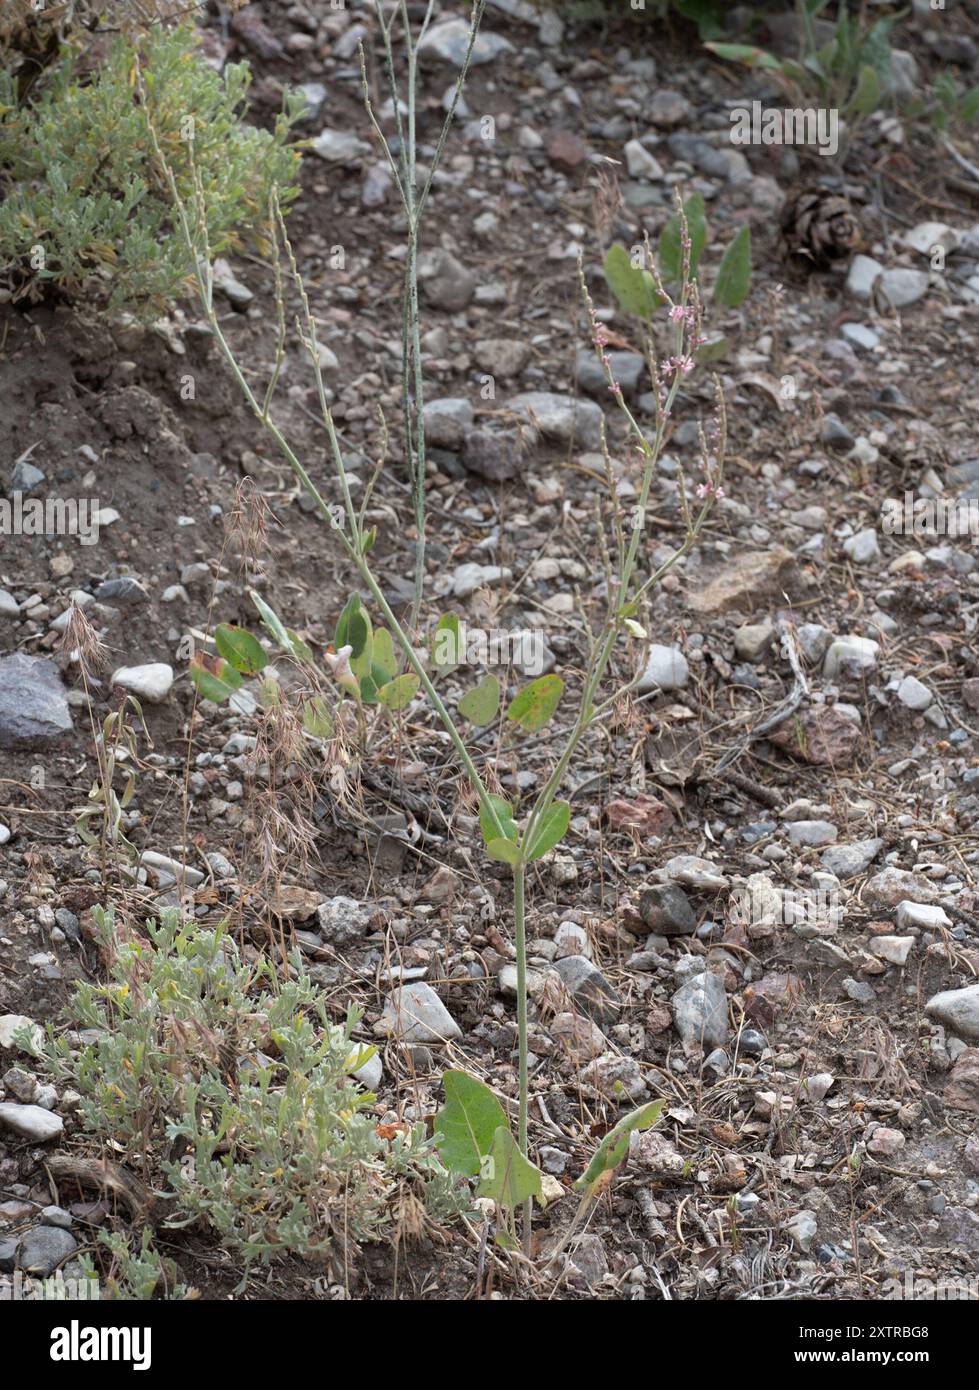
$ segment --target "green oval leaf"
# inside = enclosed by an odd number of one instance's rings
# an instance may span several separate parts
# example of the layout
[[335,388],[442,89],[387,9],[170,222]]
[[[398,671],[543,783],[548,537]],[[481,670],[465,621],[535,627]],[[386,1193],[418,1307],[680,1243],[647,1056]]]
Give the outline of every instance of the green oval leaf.
[[258,674],[268,663],[268,657],[257,638],[246,630],[233,625],[221,624],[215,630],[215,642],[219,652],[237,671],[250,676]]
[[456,614],[446,614],[439,621],[433,634],[432,645],[432,659],[436,670],[446,674],[460,663],[463,653],[463,644],[460,620]]
[[406,672],[377,690],[377,698],[389,711],[394,712],[404,708],[415,696],[420,685],[420,677],[413,672]]
[[[660,273],[665,284],[679,283],[682,276],[683,254],[681,240],[681,222],[678,214],[673,214],[661,233],[658,249]],[[695,275],[706,240],[707,228],[703,195],[694,193],[682,203],[691,243],[690,256],[690,277]]]
[[[487,798],[491,804],[506,838],[516,841],[517,835],[517,828],[514,822],[511,805],[508,800],[495,794],[489,793]],[[480,807],[480,823],[484,841],[487,845],[498,837],[498,832],[493,826],[484,808]]]
[[656,290],[654,278],[647,269],[634,265],[628,250],[620,243],[614,243],[606,255],[603,267],[605,278],[620,307],[626,312],[647,320],[651,318],[656,309],[662,302]]
[[713,289],[714,302],[725,308],[736,308],[746,299],[749,292],[751,279],[751,248],[750,227],[745,223],[725,251]]
[[507,709],[507,717],[529,732],[536,732],[543,728],[555,712],[563,691],[564,683],[561,677],[555,674],[550,674],[535,679],[518,694]]
[[393,639],[387,629],[381,628],[374,633],[373,642],[373,663],[387,673],[387,679],[392,679],[398,672],[398,664],[395,653]]
[[521,852],[514,839],[495,838],[486,842],[486,852],[489,858],[515,866],[521,862]]
[[443,1076],[446,1101],[435,1117],[435,1129],[442,1137],[437,1149],[448,1171],[468,1176],[476,1176],[480,1173],[481,1159],[491,1152],[496,1130],[507,1125],[505,1112],[492,1090],[482,1082],[459,1070],[449,1070]]
[[495,718],[499,708],[501,691],[499,679],[494,674],[487,674],[477,686],[468,692],[458,701],[457,709],[461,716],[477,726],[489,724]]
[[321,696],[314,696],[305,705],[303,711],[303,723],[305,731],[316,738],[330,738],[333,733],[333,720],[325,698]]
[[477,1190],[477,1195],[489,1197],[502,1206],[514,1209],[529,1198],[541,1199],[542,1177],[540,1170],[521,1153],[508,1127],[502,1125],[495,1132],[490,1152],[481,1162],[482,1179]]
[[564,801],[556,801],[550,807],[542,819],[534,836],[533,842],[526,847],[526,860],[531,861],[539,859],[558,844],[567,831],[571,816],[571,805]]

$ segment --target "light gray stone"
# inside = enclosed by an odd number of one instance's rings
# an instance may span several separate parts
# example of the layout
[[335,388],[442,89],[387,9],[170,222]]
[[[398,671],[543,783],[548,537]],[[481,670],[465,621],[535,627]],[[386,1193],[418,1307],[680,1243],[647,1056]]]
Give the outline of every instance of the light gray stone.
[[161,703],[169,693],[174,681],[174,671],[168,663],[145,663],[139,666],[118,668],[112,675],[110,683],[128,691],[139,699],[154,703]]
[[600,447],[603,412],[594,401],[576,400],[572,397],[545,391],[534,391],[515,395],[508,403],[510,408],[540,432],[546,438],[567,444],[573,438],[583,447],[593,449]]
[[52,662],[18,652],[0,659],[0,748],[31,748],[43,745],[71,730],[72,723],[65,690],[56,666]]
[[928,291],[930,280],[929,274],[924,271],[905,268],[896,268],[883,272],[878,287],[880,293],[896,308],[906,307],[919,301]]
[[685,688],[689,678],[689,667],[686,659],[679,648],[655,644],[650,645],[646,668],[637,684],[637,689],[641,694],[656,689],[668,691]]
[[439,1043],[461,1037],[461,1030],[433,989],[425,983],[419,982],[394,989],[386,1002],[378,1027],[408,1044],[420,1044]]
[[63,1122],[60,1117],[37,1105],[2,1102],[0,1106],[0,1127],[5,1127],[34,1142],[43,1143],[60,1136],[63,1131]]
[[674,1024],[684,1044],[689,1046],[702,1045],[705,1051],[725,1046],[729,1038],[727,997],[722,981],[712,973],[706,972],[690,978],[672,997],[671,1004]]
[[823,669],[824,679],[833,680],[840,674],[849,675],[851,671],[858,672],[869,672],[875,668],[880,645],[871,639],[852,635],[848,635],[834,639],[826,654]]

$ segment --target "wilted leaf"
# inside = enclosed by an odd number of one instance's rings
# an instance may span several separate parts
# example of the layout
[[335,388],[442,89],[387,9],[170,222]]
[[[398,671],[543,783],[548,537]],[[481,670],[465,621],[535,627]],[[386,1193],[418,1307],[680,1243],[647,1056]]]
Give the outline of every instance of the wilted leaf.
[[591,1189],[603,1174],[613,1172],[628,1152],[630,1133],[647,1129],[657,1122],[665,1101],[658,1099],[631,1112],[620,1119],[604,1138],[584,1174],[574,1185],[579,1190]]
[[203,651],[198,651],[193,654],[189,667],[189,674],[202,698],[219,704],[229,698],[243,683],[243,676],[224,659],[212,657]]

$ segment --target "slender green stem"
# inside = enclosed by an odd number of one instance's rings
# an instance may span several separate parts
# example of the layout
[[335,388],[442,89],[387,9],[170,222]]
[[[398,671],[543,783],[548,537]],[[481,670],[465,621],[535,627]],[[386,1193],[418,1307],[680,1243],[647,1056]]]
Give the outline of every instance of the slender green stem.
[[[513,869],[515,938],[517,982],[519,1103],[518,1124],[518,1147],[525,1157],[528,1152],[529,1104],[529,1064],[527,987],[525,901],[525,865],[519,862]],[[532,1199],[526,1199],[523,1212],[523,1241],[524,1253],[529,1256],[531,1249]]]

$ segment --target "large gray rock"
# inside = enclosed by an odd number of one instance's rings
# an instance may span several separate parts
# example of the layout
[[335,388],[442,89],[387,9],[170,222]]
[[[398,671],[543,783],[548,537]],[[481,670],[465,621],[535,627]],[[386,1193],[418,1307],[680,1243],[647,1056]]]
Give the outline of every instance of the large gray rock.
[[476,276],[451,253],[441,248],[436,248],[420,256],[418,262],[418,279],[420,292],[424,300],[435,307],[450,313],[456,313],[464,309],[472,300],[477,284]]
[[702,1046],[705,1052],[725,1046],[729,1038],[727,998],[722,981],[712,973],[706,972],[690,978],[673,996],[671,1002],[674,1024],[684,1044]]
[[850,843],[831,847],[821,857],[821,862],[824,868],[842,880],[848,879],[865,870],[880,851],[884,843],[883,839],[876,837]]
[[[460,69],[465,59],[469,41],[469,23],[464,17],[444,21],[432,27],[418,46],[418,56],[421,61],[444,62]],[[513,46],[505,37],[481,30],[477,37],[470,62],[475,66],[490,63],[501,54],[513,51]]]
[[603,415],[601,408],[594,402],[581,400],[551,392],[535,391],[515,395],[509,402],[510,409],[522,416],[546,438],[567,444],[573,437],[583,448],[594,449],[600,447]]
[[944,991],[932,997],[925,1006],[925,1011],[929,1018],[940,1023],[961,1038],[971,1041],[979,1041],[979,984],[961,989]]
[[65,691],[56,666],[50,661],[20,653],[0,658],[0,748],[32,748],[52,741],[73,728]]
[[[646,361],[640,354],[626,351],[613,351],[608,353],[613,379],[620,385],[624,394],[629,397],[636,395],[646,370]],[[577,384],[581,390],[600,397],[609,394],[610,388],[604,370],[593,350],[582,348],[577,354],[575,371]]]
[[46,1142],[61,1135],[64,1123],[60,1117],[38,1105],[3,1102],[0,1106],[0,1128],[6,1128],[25,1138],[38,1143]]
[[614,1021],[620,1005],[620,998],[599,969],[584,956],[574,955],[556,960],[554,967],[579,1007],[599,1024],[608,1025]]
[[636,687],[641,694],[657,689],[668,691],[685,688],[689,678],[689,665],[680,648],[654,644],[650,645],[646,667]]
[[429,985],[419,982],[394,989],[387,1000],[378,1027],[404,1042],[410,1044],[424,1044],[439,1043],[461,1037],[461,1029],[448,1012],[439,997]]
[[473,407],[467,399],[448,397],[427,401],[424,406],[424,422],[427,443],[434,447],[457,451],[462,445],[465,431],[473,425],[474,419]]
[[39,1226],[28,1232],[21,1243],[19,1255],[21,1269],[27,1274],[38,1277],[47,1277],[77,1249],[78,1243],[69,1232],[54,1226]]

